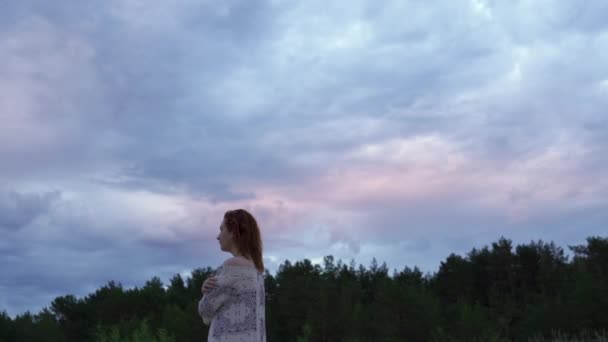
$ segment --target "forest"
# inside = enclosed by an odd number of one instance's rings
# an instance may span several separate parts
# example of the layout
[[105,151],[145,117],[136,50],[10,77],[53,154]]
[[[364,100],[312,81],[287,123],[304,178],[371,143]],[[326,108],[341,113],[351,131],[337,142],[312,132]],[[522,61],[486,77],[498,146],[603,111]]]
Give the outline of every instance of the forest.
[[[275,274],[265,273],[267,341],[598,341],[608,341],[608,237],[587,237],[586,244],[563,247],[540,240],[514,246],[511,240],[502,237],[489,245],[472,249],[465,255],[449,254],[435,272],[423,274],[417,266],[391,270],[375,260],[369,266],[357,265],[354,260],[346,263],[330,255],[325,257],[322,265],[312,264],[310,260],[284,261]],[[119,282],[111,281],[81,299],[71,294],[58,297],[38,313],[26,312],[11,318],[5,310],[0,313],[0,341],[94,341],[98,342],[143,341],[206,341],[208,328],[197,314],[197,304],[201,296],[201,284],[215,269],[208,267],[193,270],[188,278],[175,274],[166,285],[156,276],[140,287],[124,288]]]

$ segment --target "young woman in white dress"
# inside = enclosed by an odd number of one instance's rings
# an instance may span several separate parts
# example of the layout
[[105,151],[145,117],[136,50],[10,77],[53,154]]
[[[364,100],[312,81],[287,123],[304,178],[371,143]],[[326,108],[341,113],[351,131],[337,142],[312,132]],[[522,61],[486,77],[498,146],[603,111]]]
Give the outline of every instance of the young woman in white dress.
[[266,342],[265,325],[265,294],[264,287],[261,234],[256,220],[250,213],[242,209],[226,211],[220,227],[220,231],[217,237],[222,251],[228,252],[233,255],[220,266],[212,277],[206,279],[201,288],[203,296],[198,305],[198,311],[205,324],[210,324],[208,341],[218,341],[229,342],[233,341],[246,342],[252,341],[261,342]]

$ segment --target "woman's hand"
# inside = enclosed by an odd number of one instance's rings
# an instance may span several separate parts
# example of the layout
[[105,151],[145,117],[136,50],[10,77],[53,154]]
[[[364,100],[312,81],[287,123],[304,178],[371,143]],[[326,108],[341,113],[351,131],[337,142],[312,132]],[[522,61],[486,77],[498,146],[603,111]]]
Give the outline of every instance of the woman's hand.
[[217,287],[217,279],[214,275],[213,277],[207,278],[203,283],[201,290],[203,294],[203,295],[207,293],[216,287]]

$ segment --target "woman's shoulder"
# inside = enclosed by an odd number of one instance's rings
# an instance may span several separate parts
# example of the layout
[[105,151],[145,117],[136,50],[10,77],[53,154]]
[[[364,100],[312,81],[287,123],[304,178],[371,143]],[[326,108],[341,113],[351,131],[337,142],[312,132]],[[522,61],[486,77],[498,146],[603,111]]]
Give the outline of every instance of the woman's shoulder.
[[228,259],[220,266],[221,270],[221,275],[228,277],[242,277],[254,279],[257,279],[259,273],[253,262],[244,258],[236,257]]
[[240,257],[231,257],[223,262],[222,266],[230,266],[251,267],[255,267],[255,264],[251,261],[247,259]]

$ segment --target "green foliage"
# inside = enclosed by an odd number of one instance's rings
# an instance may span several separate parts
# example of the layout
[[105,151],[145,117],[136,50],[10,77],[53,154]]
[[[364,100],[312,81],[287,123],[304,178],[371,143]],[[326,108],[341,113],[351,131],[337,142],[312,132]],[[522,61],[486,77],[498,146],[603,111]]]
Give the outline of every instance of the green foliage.
[[296,339],[297,342],[309,342],[310,340],[311,328],[309,324],[305,324],[303,328],[302,327],[303,334],[302,336],[298,336]]
[[5,310],[0,313],[0,341],[12,341],[16,340],[17,334],[15,330],[15,325]]
[[[605,330],[608,326],[608,238],[590,237],[585,245],[569,247],[575,255],[570,262],[560,247],[539,240],[513,247],[511,240],[502,238],[488,246],[473,249],[464,256],[452,254],[442,261],[436,273],[423,275],[419,269],[406,267],[390,275],[385,263],[380,264],[374,259],[369,267],[355,264],[354,259],[347,265],[327,255],[320,266],[307,259],[293,262],[285,261],[274,275],[265,271],[267,337],[269,341],[537,341],[607,341]],[[196,313],[202,282],[213,273],[213,268],[194,269],[189,277],[173,276],[166,287],[156,276],[140,287],[124,289],[120,283],[109,282],[84,298],[67,295],[55,298],[49,307],[34,315],[28,312],[12,318],[5,312],[0,312],[0,341],[54,341],[61,342],[84,341],[114,342],[163,341],[199,341],[207,336],[208,328]]]
[[551,333],[549,337],[545,337],[539,334],[535,335],[528,340],[528,342],[604,342],[608,341],[608,331],[604,330],[598,331],[584,331],[574,334],[567,334],[560,330],[556,330]]
[[121,334],[120,330],[118,326],[114,326],[105,329],[100,326],[97,326],[94,336],[94,341],[99,342],[176,342],[175,338],[164,329],[160,329],[156,332],[153,332],[150,328],[147,320],[140,321],[133,331],[132,331]]

